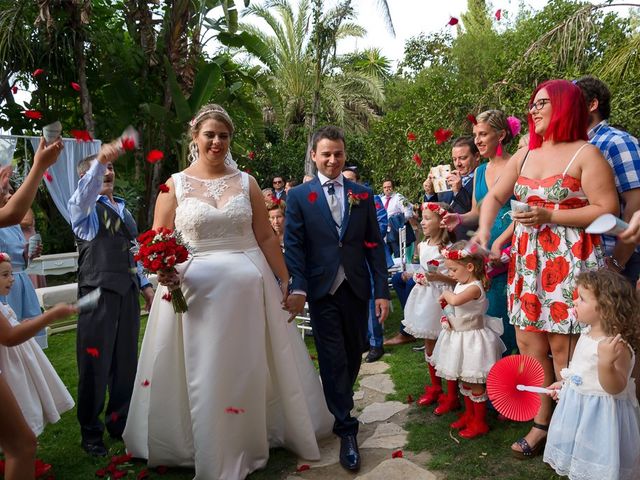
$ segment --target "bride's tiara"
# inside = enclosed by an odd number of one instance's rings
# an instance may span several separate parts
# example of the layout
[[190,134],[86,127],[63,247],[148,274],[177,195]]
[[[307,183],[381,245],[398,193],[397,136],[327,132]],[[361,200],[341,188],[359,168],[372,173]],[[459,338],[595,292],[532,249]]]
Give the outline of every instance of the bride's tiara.
[[190,127],[194,127],[204,117],[213,113],[218,113],[222,115],[231,125],[234,125],[232,121],[226,110],[222,107],[218,105],[215,105],[210,108],[205,109],[196,115],[189,123]]

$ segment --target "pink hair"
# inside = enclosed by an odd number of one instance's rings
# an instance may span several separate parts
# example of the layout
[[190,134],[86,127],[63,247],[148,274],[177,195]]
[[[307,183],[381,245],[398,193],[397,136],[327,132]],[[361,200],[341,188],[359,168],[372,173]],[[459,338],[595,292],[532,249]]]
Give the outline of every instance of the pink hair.
[[530,102],[534,101],[536,95],[542,88],[547,91],[552,110],[550,122],[544,137],[535,133],[535,127],[530,110],[527,116],[530,135],[529,140],[529,149],[539,148],[544,140],[552,140],[556,142],[570,142],[578,140],[588,140],[587,132],[588,124],[588,110],[581,89],[573,83],[566,80],[557,79],[543,82],[536,88],[530,98]]

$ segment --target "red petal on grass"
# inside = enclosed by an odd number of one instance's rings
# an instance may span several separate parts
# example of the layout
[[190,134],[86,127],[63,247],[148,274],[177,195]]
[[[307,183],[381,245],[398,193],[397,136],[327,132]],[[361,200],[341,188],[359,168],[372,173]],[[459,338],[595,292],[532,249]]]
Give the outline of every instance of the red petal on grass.
[[500,22],[502,13],[501,9],[498,9],[495,13],[495,17],[498,22],[499,20]]
[[166,292],[162,297],[162,299],[168,302],[170,302],[172,300],[172,296],[170,292]]
[[11,89],[11,90],[14,95],[17,94],[18,90],[18,87],[17,86],[13,86]]
[[86,353],[95,358],[98,358],[99,356],[99,350],[96,348],[92,347],[88,347],[87,349],[86,347]]
[[307,197],[310,203],[314,204],[318,197],[318,194],[315,192],[310,192]]
[[112,474],[112,478],[115,479],[119,479],[124,477],[129,473],[126,471],[122,470],[118,470],[116,469]]
[[469,121],[471,123],[474,125],[477,125],[477,120],[475,116],[476,115],[470,114],[469,113],[466,117]]
[[131,454],[127,453],[119,456],[112,456],[111,460],[111,464],[118,465],[129,462],[133,458]]
[[71,135],[79,142],[84,141],[92,141],[93,139],[90,133],[86,130],[78,130],[74,129],[70,131]]
[[160,184],[158,188],[161,193],[167,193],[171,190],[170,189],[167,185],[163,183],[164,184]]
[[141,385],[144,387],[148,387],[150,384],[149,380],[147,379],[145,379],[142,383]]
[[407,396],[406,403],[409,404],[413,403],[414,401],[414,400],[411,394],[408,394]]
[[102,468],[100,469],[99,469],[95,472],[95,476],[99,477],[100,478],[104,478],[107,474],[108,473],[106,469]]
[[36,77],[44,73],[45,72],[44,69],[40,68],[37,69],[32,73],[33,77]]
[[147,469],[143,469],[137,474],[136,479],[137,480],[149,479],[149,472]]
[[46,170],[43,175],[43,176],[48,182],[52,182],[53,181],[53,177],[52,176],[48,170]]
[[414,140],[415,142],[417,137],[416,137],[415,133],[411,132],[410,131],[407,135],[407,140],[413,142]]
[[149,152],[147,156],[147,161],[150,163],[155,163],[163,159],[164,158],[164,154],[162,151],[154,149]]
[[311,469],[310,465],[306,464],[302,464],[296,468],[296,472],[301,472],[306,471]]
[[392,453],[392,458],[403,458],[403,451],[401,450],[397,450],[393,452]]
[[447,25],[452,26],[454,26],[458,24],[459,22],[458,18],[452,16],[448,22]]
[[71,82],[70,84],[71,86],[74,90],[79,92],[81,89],[80,85],[79,84],[75,82]]
[[371,249],[375,248],[379,245],[378,244],[377,242],[372,242],[364,241],[364,246]]
[[30,119],[37,120],[41,119],[43,117],[42,113],[36,110],[27,110],[23,112],[24,116]]
[[416,164],[418,167],[422,166],[422,160],[419,154],[417,153],[413,155],[413,160]]

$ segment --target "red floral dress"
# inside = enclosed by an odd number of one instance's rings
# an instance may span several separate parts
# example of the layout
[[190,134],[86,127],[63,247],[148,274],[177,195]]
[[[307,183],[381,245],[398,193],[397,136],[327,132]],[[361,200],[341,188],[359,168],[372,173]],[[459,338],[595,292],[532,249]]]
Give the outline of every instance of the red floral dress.
[[[583,271],[597,269],[603,266],[603,253],[600,236],[585,233],[583,228],[551,224],[529,227],[516,223],[513,239],[508,274],[508,304],[510,323],[526,331],[543,331],[555,333],[580,333],[581,327],[576,321],[573,303],[577,296],[575,286],[576,276]],[[542,179],[533,179],[520,175],[514,187],[514,193],[517,199],[530,205],[554,209],[573,209],[587,205],[588,201],[582,189],[580,180],[566,174],[577,153],[563,173]]]

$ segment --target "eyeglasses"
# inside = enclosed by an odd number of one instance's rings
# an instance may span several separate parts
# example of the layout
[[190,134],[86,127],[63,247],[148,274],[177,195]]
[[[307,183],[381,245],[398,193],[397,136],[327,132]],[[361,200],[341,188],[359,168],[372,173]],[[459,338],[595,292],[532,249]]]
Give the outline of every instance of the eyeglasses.
[[273,184],[281,184],[285,182],[278,180],[277,181],[273,181]]
[[533,110],[534,108],[537,112],[538,111],[542,110],[546,104],[551,103],[551,100],[548,98],[541,98],[536,101],[531,103],[528,105],[529,111]]

